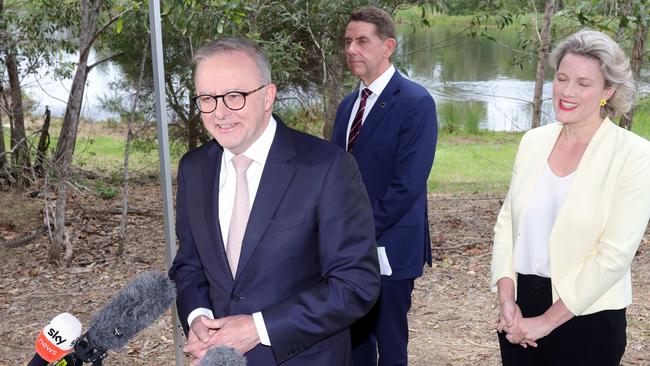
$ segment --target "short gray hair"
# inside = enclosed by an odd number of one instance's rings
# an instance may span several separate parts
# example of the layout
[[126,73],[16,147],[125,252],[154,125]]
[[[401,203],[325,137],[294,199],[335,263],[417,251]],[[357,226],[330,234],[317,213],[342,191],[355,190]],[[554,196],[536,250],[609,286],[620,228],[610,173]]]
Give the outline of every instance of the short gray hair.
[[255,62],[261,79],[260,82],[266,84],[271,82],[271,67],[267,57],[261,48],[256,44],[249,40],[241,38],[222,38],[211,42],[202,47],[195,52],[192,59],[195,67],[201,62],[216,55],[231,52],[241,52],[246,54],[252,58]]
[[600,111],[601,117],[608,117],[613,118],[629,112],[633,106],[636,92],[636,86],[628,58],[619,45],[607,35],[601,32],[590,29],[582,29],[567,38],[555,47],[550,56],[550,65],[557,70],[562,60],[567,53],[584,56],[596,60],[600,65],[601,72],[605,80],[605,86],[614,88],[614,93]]

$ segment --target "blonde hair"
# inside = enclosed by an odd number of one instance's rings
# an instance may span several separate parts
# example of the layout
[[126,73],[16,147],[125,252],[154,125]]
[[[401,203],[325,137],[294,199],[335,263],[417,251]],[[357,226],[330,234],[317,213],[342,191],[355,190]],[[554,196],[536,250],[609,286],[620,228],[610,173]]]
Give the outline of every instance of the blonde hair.
[[600,65],[601,72],[605,80],[605,87],[611,87],[614,91],[613,95],[601,109],[601,117],[617,117],[630,111],[634,103],[636,91],[636,86],[628,58],[619,45],[607,35],[601,32],[590,29],[583,29],[571,35],[556,46],[549,58],[552,67],[557,70],[562,59],[568,54],[580,55],[596,60]]

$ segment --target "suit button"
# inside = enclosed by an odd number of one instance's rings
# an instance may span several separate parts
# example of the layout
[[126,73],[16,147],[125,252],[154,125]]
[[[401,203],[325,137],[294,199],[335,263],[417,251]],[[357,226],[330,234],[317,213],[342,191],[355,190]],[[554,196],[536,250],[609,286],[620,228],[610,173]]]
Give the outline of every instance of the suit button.
[[241,297],[235,294],[232,294],[231,296],[231,300],[234,302],[239,302],[241,299]]

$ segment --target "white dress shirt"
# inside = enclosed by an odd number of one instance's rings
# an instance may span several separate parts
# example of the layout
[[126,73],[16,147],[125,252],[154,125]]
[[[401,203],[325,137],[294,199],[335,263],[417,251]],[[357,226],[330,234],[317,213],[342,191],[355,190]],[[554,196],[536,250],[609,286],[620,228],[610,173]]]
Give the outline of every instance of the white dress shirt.
[[550,278],[551,274],[549,254],[549,243],[551,231],[568,192],[574,173],[561,177],[554,175],[547,162],[522,215],[521,222],[520,236],[515,248],[515,272],[523,274],[530,274]]
[[[232,158],[236,155],[229,150],[224,148],[221,161],[219,184],[219,219],[223,242],[225,247],[227,241],[232,211],[234,204],[236,185],[236,176]],[[247,170],[246,174],[248,183],[249,193],[249,201],[252,208],[261,179],[262,173],[274,138],[277,125],[277,123],[272,116],[268,125],[260,136],[243,154],[253,161]],[[270,346],[270,341],[261,311],[252,314],[260,340],[263,345]],[[205,315],[211,319],[215,319],[211,309],[201,308],[197,308],[190,313],[188,317],[188,324],[191,326],[193,320],[200,315]]]
[[362,124],[365,122],[366,118],[380,95],[383,91],[396,71],[394,66],[391,64],[389,68],[382,73],[379,77],[368,86],[365,86],[361,80],[358,91],[358,96],[352,108],[346,134],[346,142],[348,141],[350,129],[356,113],[359,108],[362,92],[366,88],[371,89],[372,94],[367,97],[364,111],[362,119]]

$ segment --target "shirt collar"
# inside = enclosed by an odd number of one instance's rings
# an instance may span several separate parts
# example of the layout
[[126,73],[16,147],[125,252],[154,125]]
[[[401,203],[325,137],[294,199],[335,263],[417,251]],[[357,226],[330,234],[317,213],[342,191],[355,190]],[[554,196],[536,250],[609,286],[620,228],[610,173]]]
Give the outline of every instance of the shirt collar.
[[362,90],[365,88],[369,88],[372,92],[374,96],[379,96],[383,91],[393,76],[396,70],[392,63],[383,73],[368,86],[364,85],[363,81],[360,81],[359,95],[361,95]]
[[[273,117],[271,116],[268,124],[263,132],[260,136],[247,150],[242,153],[244,155],[260,165],[264,166],[268,156],[275,134],[277,127],[277,123]],[[230,162],[234,155],[229,149],[224,148],[224,153],[223,155],[226,166],[230,166]]]

